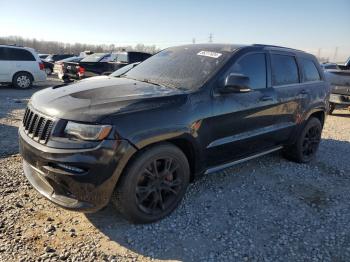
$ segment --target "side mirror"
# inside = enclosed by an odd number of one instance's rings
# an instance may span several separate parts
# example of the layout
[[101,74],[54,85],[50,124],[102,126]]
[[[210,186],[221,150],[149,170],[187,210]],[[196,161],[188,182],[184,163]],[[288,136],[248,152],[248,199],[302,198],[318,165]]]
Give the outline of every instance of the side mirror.
[[251,90],[251,88],[249,86],[249,77],[246,76],[242,74],[234,74],[232,73],[227,76],[225,80],[224,87],[220,89],[220,92],[223,93],[241,93],[250,92]]

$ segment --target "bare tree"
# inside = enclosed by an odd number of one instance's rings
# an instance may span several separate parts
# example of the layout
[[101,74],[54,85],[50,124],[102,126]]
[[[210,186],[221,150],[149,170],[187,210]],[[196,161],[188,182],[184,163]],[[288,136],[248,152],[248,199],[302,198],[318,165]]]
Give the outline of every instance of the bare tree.
[[108,44],[95,45],[91,44],[77,43],[72,44],[55,41],[49,41],[33,39],[26,39],[22,37],[18,36],[10,36],[6,37],[0,37],[0,44],[7,44],[23,46],[34,48],[38,53],[47,53],[51,54],[58,53],[72,53],[77,55],[81,52],[87,50],[94,52],[109,52],[125,50],[126,51],[139,51],[148,52],[153,54],[159,51],[159,50],[155,45],[147,46],[143,44],[138,44],[135,46],[116,46],[113,44],[106,45]]

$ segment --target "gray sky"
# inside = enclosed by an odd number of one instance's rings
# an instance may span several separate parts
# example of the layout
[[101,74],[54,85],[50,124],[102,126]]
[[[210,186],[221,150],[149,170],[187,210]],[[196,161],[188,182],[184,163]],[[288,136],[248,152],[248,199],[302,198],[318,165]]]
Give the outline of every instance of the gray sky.
[[212,33],[214,42],[237,43],[244,44],[259,43],[281,45],[305,50],[331,59],[335,58],[339,61],[345,60],[350,54],[350,0],[303,0],[285,1],[269,0],[264,1],[252,0],[240,1],[220,0],[214,1],[204,0],[200,1],[190,0],[163,1],[159,0],[149,1],[114,1],[110,0],[90,1],[76,0],[72,1],[62,0],[58,2],[38,0],[34,1],[6,0],[0,0],[1,11],[0,22],[0,36],[16,35],[25,37],[74,43],[77,42],[97,44],[135,45],[140,42],[149,45],[154,44],[161,48],[176,45],[191,43],[194,37],[197,43],[208,42],[210,33]]

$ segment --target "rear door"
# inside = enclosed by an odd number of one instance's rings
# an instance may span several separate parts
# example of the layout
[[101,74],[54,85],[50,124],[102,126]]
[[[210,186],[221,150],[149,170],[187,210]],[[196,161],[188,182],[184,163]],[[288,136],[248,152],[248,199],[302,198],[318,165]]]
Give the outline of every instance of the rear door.
[[270,149],[276,145],[274,133],[278,128],[275,117],[278,112],[276,111],[277,103],[276,95],[274,89],[268,85],[269,81],[269,63],[265,52],[250,52],[244,55],[237,60],[224,75],[224,78],[231,73],[237,73],[245,75],[249,77],[251,91],[246,93],[215,94],[213,100],[213,110],[214,116],[209,121],[211,131],[210,138],[210,142],[207,146],[207,154],[206,161],[209,166],[213,166]]
[[295,129],[296,125],[301,121],[303,110],[309,100],[309,89],[302,83],[301,78],[302,73],[300,68],[298,65],[298,60],[296,55],[290,52],[276,51],[270,51],[271,69],[272,76],[271,74],[272,85],[276,93],[278,105],[276,119],[284,128],[280,130],[278,136],[281,143],[287,142]]
[[327,88],[322,76],[320,72],[320,68],[318,62],[315,58],[308,55],[298,56],[298,61],[301,68],[302,78],[302,89],[304,93],[308,94],[303,97],[302,112],[300,112],[304,115],[312,109],[320,106],[320,104],[323,104],[323,100],[326,88]]

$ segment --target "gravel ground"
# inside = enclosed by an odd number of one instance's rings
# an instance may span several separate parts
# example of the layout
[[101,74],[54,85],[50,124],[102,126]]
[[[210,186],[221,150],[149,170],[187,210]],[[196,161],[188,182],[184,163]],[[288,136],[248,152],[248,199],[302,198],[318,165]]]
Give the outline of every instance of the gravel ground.
[[317,159],[310,164],[296,164],[283,159],[278,153],[245,163],[212,175],[203,176],[191,185],[182,204],[173,214],[160,222],[148,225],[131,225],[126,221],[110,206],[95,214],[83,214],[64,210],[55,206],[34,191],[24,177],[21,167],[21,160],[17,148],[17,127],[23,114],[25,105],[32,93],[42,87],[24,91],[0,87],[0,261],[140,261],[163,260],[198,261],[350,261],[350,158],[350,113],[345,110],[337,110],[335,115],[327,118]]

